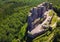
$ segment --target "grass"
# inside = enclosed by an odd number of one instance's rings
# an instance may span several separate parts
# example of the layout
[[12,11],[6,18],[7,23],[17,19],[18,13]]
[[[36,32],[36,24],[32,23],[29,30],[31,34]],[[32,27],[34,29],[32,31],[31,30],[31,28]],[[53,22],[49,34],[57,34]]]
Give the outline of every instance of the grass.
[[53,17],[50,25],[52,25],[57,22],[58,17],[55,15]]
[[54,12],[53,10],[49,10],[49,16],[51,16],[55,13]]
[[[50,42],[54,36],[54,32],[48,31],[47,32],[40,36],[39,36],[32,41],[34,42]],[[49,34],[48,35],[48,33],[49,33]]]
[[[58,17],[56,13],[52,10],[49,10],[49,16],[53,16],[52,20],[50,25],[52,25],[57,22]],[[54,13],[54,17],[53,15]]]

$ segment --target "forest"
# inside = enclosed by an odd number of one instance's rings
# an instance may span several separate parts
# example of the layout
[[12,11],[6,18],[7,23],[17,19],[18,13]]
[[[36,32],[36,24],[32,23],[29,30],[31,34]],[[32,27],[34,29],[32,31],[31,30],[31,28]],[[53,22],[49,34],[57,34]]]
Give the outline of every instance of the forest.
[[[0,0],[0,42],[27,42],[28,38],[26,36],[25,38],[28,24],[27,22],[28,14],[31,8],[34,7],[43,2],[48,2],[53,3],[54,10],[57,14],[58,17],[60,17],[60,3],[59,5],[60,0]],[[57,23],[57,27],[56,28],[52,33],[52,34],[55,33],[54,38],[50,40],[52,40],[52,42],[60,42],[60,20],[58,20]],[[40,42],[40,39],[34,39],[31,41],[29,42],[36,42],[36,40],[39,42]],[[49,35],[48,37],[50,37]],[[52,36],[52,35],[51,34],[51,36]],[[42,41],[41,40],[41,42],[42,42]]]

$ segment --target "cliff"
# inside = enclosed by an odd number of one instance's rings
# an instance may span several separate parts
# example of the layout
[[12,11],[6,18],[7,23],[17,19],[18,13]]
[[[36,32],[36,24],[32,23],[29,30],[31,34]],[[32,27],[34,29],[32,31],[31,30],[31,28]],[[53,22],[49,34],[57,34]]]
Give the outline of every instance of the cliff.
[[[31,9],[28,16],[28,36],[33,38],[44,33],[49,29],[51,31],[54,25],[54,27],[57,26],[53,24],[53,26],[51,26],[52,24],[53,17],[54,19],[56,17],[57,18],[56,14],[53,9],[52,3],[44,2],[42,4],[38,5],[38,6]],[[56,21],[53,22],[56,24]]]

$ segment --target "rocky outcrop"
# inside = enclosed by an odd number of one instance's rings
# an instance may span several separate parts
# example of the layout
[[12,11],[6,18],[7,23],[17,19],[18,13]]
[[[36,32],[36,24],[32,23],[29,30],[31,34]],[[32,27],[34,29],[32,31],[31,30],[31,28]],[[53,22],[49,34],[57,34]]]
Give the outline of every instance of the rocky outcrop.
[[[36,25],[37,22],[41,20],[39,19],[40,20],[36,20],[39,18],[43,18],[44,17],[44,13],[49,10],[52,9],[53,9],[52,4],[53,3],[44,2],[43,3],[38,5],[38,6],[31,9],[28,16],[28,30],[30,31],[34,29]],[[36,21],[36,23],[33,22]]]

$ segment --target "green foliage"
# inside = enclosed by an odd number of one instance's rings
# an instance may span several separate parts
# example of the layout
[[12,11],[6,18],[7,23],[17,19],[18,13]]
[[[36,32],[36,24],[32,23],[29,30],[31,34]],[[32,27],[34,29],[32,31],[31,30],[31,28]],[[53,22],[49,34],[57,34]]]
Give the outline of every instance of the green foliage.
[[55,35],[53,39],[53,42],[60,42],[60,20],[58,21],[57,22],[57,26],[55,30]]
[[52,9],[54,9],[56,13],[59,13],[56,15],[60,16],[60,3],[59,5],[60,1],[60,0],[47,0],[47,2],[51,2],[52,3],[54,8]]
[[[54,7],[56,8],[55,11],[56,9],[59,14],[60,10],[60,7],[59,9],[60,5],[60,3],[59,5],[60,0],[56,1],[57,0],[0,0],[0,42],[17,42],[22,39],[23,39],[24,36],[27,28],[26,28],[28,24],[27,23],[27,16],[30,9],[31,8],[38,5],[39,4],[46,1],[52,2]],[[55,2],[54,3],[54,1],[55,1]],[[54,19],[54,21],[55,21],[55,20]],[[47,35],[47,37],[48,37],[48,36]],[[19,39],[19,40],[18,41],[18,39]]]
[[60,27],[60,20],[58,20],[57,25],[57,27]]
[[[30,0],[30,1],[29,0],[19,0],[18,2],[17,0],[0,0],[1,3],[0,3],[0,42],[11,42],[13,40],[13,42],[15,42],[15,40],[17,40],[17,39],[22,39],[24,36],[25,35],[26,27],[27,25],[24,26],[24,25],[27,22],[27,16],[30,9],[30,8],[32,8],[33,6],[35,6],[41,2],[39,0]],[[23,28],[21,29],[21,28]],[[35,1],[35,2],[34,1]],[[42,1],[43,2],[43,1]],[[22,27],[23,26],[23,27]],[[21,31],[20,30],[21,30]],[[23,30],[23,31],[22,31]]]
[[49,16],[53,16],[51,22],[50,26],[51,26],[57,23],[58,19],[57,13],[52,10],[49,11]]
[[17,42],[19,41],[15,39],[13,40],[11,41],[13,42]]
[[50,32],[52,31],[48,31],[43,34],[34,39],[33,42],[51,42],[51,41],[54,36],[54,31]]
[[50,10],[49,12],[49,16],[53,16],[51,15],[55,14],[53,10]]
[[56,27],[58,28],[55,30],[55,37],[53,38],[53,42],[60,42],[60,27]]
[[51,23],[54,24],[56,21],[57,23],[57,16],[53,16],[55,17],[53,18]]
[[24,35],[25,37],[26,29],[28,25],[26,22],[25,24],[21,29],[18,34],[19,39],[23,39]]

